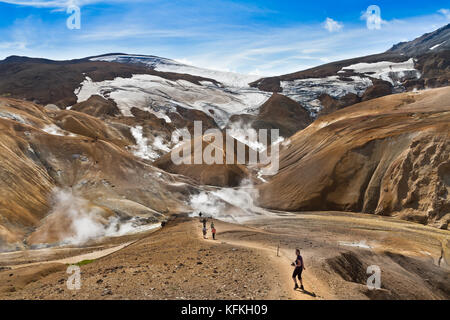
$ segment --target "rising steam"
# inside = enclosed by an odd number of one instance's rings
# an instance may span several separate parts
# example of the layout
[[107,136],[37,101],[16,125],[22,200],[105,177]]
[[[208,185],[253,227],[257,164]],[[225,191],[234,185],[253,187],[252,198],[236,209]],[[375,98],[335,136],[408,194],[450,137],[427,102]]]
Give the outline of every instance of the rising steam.
[[52,198],[52,209],[49,215],[45,218],[44,223],[34,234],[34,243],[55,243],[81,245],[93,239],[104,237],[113,237],[140,232],[158,227],[160,224],[145,225],[136,217],[126,220],[120,219],[108,210],[97,206],[81,196],[76,194],[71,189],[60,189],[58,188],[54,190]]
[[244,221],[252,218],[257,215],[254,203],[258,196],[258,192],[254,188],[250,181],[244,180],[238,188],[222,188],[212,191],[204,191],[198,194],[191,196],[190,201],[190,205],[193,209],[192,216],[198,216],[200,212],[205,216],[212,217],[221,220],[231,222],[236,222],[240,223]]

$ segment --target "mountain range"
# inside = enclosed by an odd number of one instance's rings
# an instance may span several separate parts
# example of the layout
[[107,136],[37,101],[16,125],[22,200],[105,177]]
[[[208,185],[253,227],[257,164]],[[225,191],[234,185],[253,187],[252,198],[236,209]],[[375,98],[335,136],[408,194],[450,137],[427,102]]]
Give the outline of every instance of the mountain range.
[[[255,205],[272,210],[299,211],[349,211],[394,216],[448,230],[450,219],[450,150],[448,142],[450,135],[450,24],[409,42],[400,43],[383,53],[335,62],[289,74],[266,78],[194,67],[170,59],[148,55],[114,53],[68,61],[12,56],[0,62],[0,250],[11,250],[80,240],[79,227],[72,218],[86,218],[96,227],[85,238],[115,234],[110,227],[119,221],[142,225],[164,221],[171,215],[193,212],[192,196],[223,188],[239,188],[246,180],[259,195],[254,198]],[[178,167],[170,163],[170,153],[180,146],[181,129],[193,133],[194,121],[202,121],[204,130],[215,128],[226,132],[238,143],[247,143],[243,137],[248,129],[279,129],[282,136],[279,173],[274,176],[260,176],[261,167],[233,165]],[[225,203],[230,210],[245,210],[233,203]],[[70,218],[61,212],[71,212]]]

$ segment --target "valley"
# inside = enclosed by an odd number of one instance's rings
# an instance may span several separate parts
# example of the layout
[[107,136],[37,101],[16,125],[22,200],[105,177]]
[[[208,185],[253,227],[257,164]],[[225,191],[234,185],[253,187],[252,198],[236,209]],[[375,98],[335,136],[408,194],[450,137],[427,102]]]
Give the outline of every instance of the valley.
[[[0,299],[54,300],[69,299],[173,299],[294,300],[298,299],[445,300],[450,299],[450,116],[450,23],[411,41],[399,43],[382,53],[333,62],[284,75],[267,77],[212,70],[153,55],[113,53],[62,61],[11,55],[0,62]],[[305,290],[293,290],[292,268],[296,248],[300,249],[305,262],[304,279]],[[67,268],[74,265],[81,269],[81,289],[69,290]],[[381,270],[381,286],[372,291],[368,281],[370,270]],[[202,218],[208,219],[206,227],[207,238],[202,238]],[[261,132],[267,134],[265,142],[251,139]],[[211,240],[212,220],[217,228],[217,240]],[[265,152],[271,163],[261,161]],[[174,155],[183,161],[175,164]]]

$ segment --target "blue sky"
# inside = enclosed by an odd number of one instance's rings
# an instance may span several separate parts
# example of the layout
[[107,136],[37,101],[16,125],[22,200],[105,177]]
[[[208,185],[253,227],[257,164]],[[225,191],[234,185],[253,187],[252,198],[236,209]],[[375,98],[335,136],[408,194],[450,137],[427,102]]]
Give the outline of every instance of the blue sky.
[[[335,60],[365,55],[385,51],[395,43],[409,40],[438,28],[450,22],[450,6],[448,1],[379,1],[317,0],[313,1],[253,0],[234,1],[220,0],[75,0],[71,1],[61,0],[0,0],[0,60],[12,54],[57,59],[70,59],[112,52],[122,52],[158,55],[198,66],[222,70],[263,75],[271,75],[289,73]],[[66,27],[67,14],[66,9],[71,3],[81,7],[81,29],[71,30]],[[380,9],[379,29],[368,29],[364,14],[369,5],[377,5]]]

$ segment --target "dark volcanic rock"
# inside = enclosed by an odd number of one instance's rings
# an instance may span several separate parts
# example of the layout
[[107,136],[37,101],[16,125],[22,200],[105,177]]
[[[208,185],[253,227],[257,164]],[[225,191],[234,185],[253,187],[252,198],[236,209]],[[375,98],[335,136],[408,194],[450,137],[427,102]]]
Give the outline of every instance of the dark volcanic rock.
[[446,86],[450,77],[450,50],[439,52],[426,54],[417,58],[416,67],[422,74],[422,78],[421,78],[424,82],[424,86],[429,88]]
[[319,114],[319,117],[336,111],[338,110],[354,104],[358,103],[362,100],[361,99],[358,95],[351,93],[349,93],[339,99],[336,99],[327,94],[323,93],[319,98],[320,101],[323,107]]
[[417,38],[412,41],[406,42],[401,42],[395,45],[390,49],[386,52],[405,54],[407,56],[414,57],[429,53],[430,51],[435,52],[450,50],[450,24],[447,25],[439,29],[429,33],[427,33]]
[[373,80],[373,86],[370,87],[366,90],[361,99],[363,101],[365,101],[373,99],[387,95],[392,94],[393,90],[393,89],[392,85],[388,82],[380,80]]
[[176,105],[176,112],[172,112],[168,114],[172,121],[174,125],[178,128],[187,128],[191,134],[193,134],[194,126],[194,121],[202,121],[202,127],[203,131],[214,128],[218,128],[218,126],[212,117],[204,112],[199,110],[191,109],[187,109]]
[[116,103],[111,99],[106,99],[98,95],[92,95],[88,100],[78,103],[71,108],[71,110],[76,111],[82,112],[90,115],[96,117],[115,116],[120,114],[120,110],[118,108]]
[[287,137],[292,135],[296,132],[303,129],[309,125],[312,121],[310,116],[306,109],[302,107],[299,103],[281,94],[274,93],[269,100],[264,103],[260,108],[260,111],[258,115],[235,115],[230,118],[230,123],[242,121],[245,124],[250,124],[255,130],[264,129],[280,129],[280,136]]

